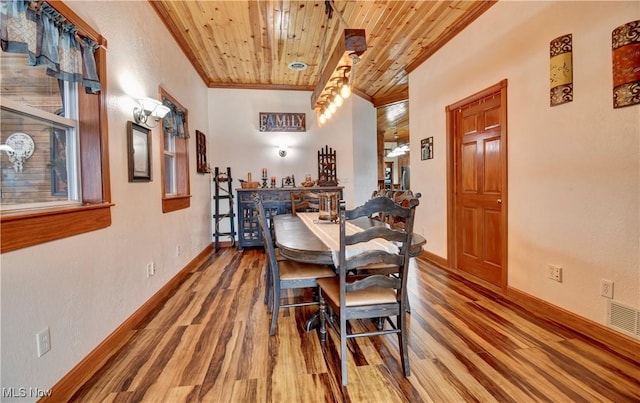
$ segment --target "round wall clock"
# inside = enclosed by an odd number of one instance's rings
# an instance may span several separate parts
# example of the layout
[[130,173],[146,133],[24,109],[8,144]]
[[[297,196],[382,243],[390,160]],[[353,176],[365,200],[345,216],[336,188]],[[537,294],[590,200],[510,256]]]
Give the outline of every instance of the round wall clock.
[[32,156],[35,148],[35,144],[31,136],[25,133],[18,132],[10,135],[6,140],[5,144],[11,147],[14,150],[7,153],[17,172],[21,172],[22,170],[24,161]]

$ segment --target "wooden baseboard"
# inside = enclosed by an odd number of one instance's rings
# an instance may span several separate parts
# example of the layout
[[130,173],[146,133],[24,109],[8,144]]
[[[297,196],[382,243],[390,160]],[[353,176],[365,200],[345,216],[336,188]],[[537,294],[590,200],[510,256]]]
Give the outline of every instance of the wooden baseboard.
[[213,250],[213,243],[206,247],[192,260],[126,320],[58,382],[52,387],[50,395],[39,400],[41,402],[68,402],[76,391],[80,387],[103,366],[112,355],[130,339],[132,330],[145,319],[148,314],[174,292],[176,288],[212,254]]
[[450,268],[449,267],[449,263],[447,259],[439,256],[427,251],[423,251],[423,253],[418,257],[424,259],[437,266],[446,269]]
[[640,363],[640,341],[595,322],[547,302],[524,292],[508,286],[507,295],[508,299],[546,319],[567,327],[595,340],[607,348],[625,357]]
[[569,328],[590,338],[604,347],[620,355],[636,362],[640,362],[640,341],[576,314],[512,287],[507,287],[506,293],[500,288],[459,270],[450,268],[446,259],[425,251],[419,258],[443,269],[462,276],[466,279],[491,290],[503,296],[512,302],[543,318]]

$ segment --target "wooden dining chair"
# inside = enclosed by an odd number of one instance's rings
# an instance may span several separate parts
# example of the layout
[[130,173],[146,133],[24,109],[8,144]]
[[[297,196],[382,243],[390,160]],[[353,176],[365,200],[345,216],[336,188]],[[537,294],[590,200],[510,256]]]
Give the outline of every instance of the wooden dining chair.
[[[384,190],[385,194],[378,194],[374,193],[373,197],[389,197],[396,203],[404,207],[409,207],[412,199],[418,199],[421,197],[421,193],[416,193],[415,196],[411,190],[401,191]],[[384,274],[386,275],[397,276],[398,270],[394,265],[380,263],[378,264],[373,264],[365,267],[361,267],[356,270],[356,273],[361,274],[369,273],[370,274]],[[404,227],[407,220],[403,217],[391,215],[391,213],[382,212],[375,216],[388,225],[395,227]],[[411,312],[409,301],[406,301],[406,311]]]
[[[338,277],[317,279],[320,292],[320,328],[321,342],[326,336],[326,321],[339,333],[341,349],[341,364],[342,384],[347,386],[347,340],[356,337],[397,334],[402,367],[405,376],[410,376],[407,346],[406,310],[407,298],[407,274],[410,257],[409,253],[416,206],[420,203],[416,197],[405,208],[387,197],[376,197],[351,210],[347,210],[341,205],[339,222],[340,230],[340,243]],[[376,226],[351,234],[346,234],[346,227],[350,221],[360,217],[369,216],[375,213],[403,217],[405,221],[405,227]],[[362,319],[377,319],[384,318],[383,326],[355,334],[351,327],[347,328],[347,321]],[[397,268],[396,276],[375,273],[347,274],[362,267],[383,264]],[[376,245],[382,240],[388,242],[385,250],[375,248],[368,242],[373,240]],[[329,317],[327,307],[331,308],[333,314]],[[337,313],[339,322],[334,321]]]
[[335,271],[327,265],[304,263],[294,261],[283,258],[277,259],[271,232],[266,220],[264,207],[261,197],[254,197],[259,224],[263,238],[263,242],[268,261],[267,265],[268,273],[267,278],[270,283],[267,287],[268,312],[272,314],[270,329],[270,335],[274,335],[276,331],[278,316],[280,308],[304,306],[320,303],[316,300],[297,302],[282,301],[281,290],[291,289],[317,288],[317,279],[321,278],[336,277]]
[[319,212],[319,194],[309,191],[304,190],[297,192],[291,192],[291,205],[292,215],[296,215],[297,212]]

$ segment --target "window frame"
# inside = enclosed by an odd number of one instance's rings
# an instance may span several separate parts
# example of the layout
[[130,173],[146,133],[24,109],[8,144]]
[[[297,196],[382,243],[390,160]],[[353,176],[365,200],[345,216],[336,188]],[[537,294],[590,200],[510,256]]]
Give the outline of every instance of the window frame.
[[[189,162],[188,149],[189,144],[187,138],[174,137],[174,148],[172,152],[174,157],[175,169],[175,177],[173,177],[176,193],[168,193],[166,187],[165,172],[169,168],[165,166],[165,136],[163,132],[160,136],[161,142],[160,150],[161,154],[161,170],[160,174],[162,179],[162,209],[163,213],[167,213],[190,207],[190,201],[191,197],[190,190]],[[188,110],[183,106],[162,87],[159,87],[159,98],[168,100],[175,105],[180,110],[184,112],[184,127],[185,133],[188,133]]]
[[61,1],[48,3],[79,29],[79,33],[97,42],[99,46],[95,52],[96,66],[102,89],[99,94],[88,94],[81,90],[78,91],[78,122],[80,149],[80,176],[82,205],[65,207],[3,212],[0,216],[0,225],[2,233],[0,240],[0,253],[3,253],[108,227],[111,223],[111,195],[109,169],[108,140],[108,123],[106,105],[107,96],[106,63],[107,55],[106,51],[107,43],[106,39],[96,31]]

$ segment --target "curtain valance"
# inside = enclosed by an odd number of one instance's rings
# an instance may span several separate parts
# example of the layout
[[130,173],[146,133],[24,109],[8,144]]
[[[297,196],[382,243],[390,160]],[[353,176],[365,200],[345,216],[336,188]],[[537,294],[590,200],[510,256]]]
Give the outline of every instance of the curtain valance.
[[66,20],[64,16],[45,2],[35,2],[23,0],[18,1],[0,1],[0,38],[2,50],[11,53],[20,53],[28,55],[28,64],[32,66],[43,65],[47,67],[47,74],[58,79],[80,83],[84,86],[87,93],[98,93],[102,89],[98,78],[94,53],[98,44],[91,39],[78,35],[78,28]]
[[185,118],[186,120],[185,112],[165,97],[163,97],[163,104],[168,107],[169,107],[170,111],[163,119],[163,128],[166,133],[172,136],[182,138],[188,138],[190,137],[185,127]]

